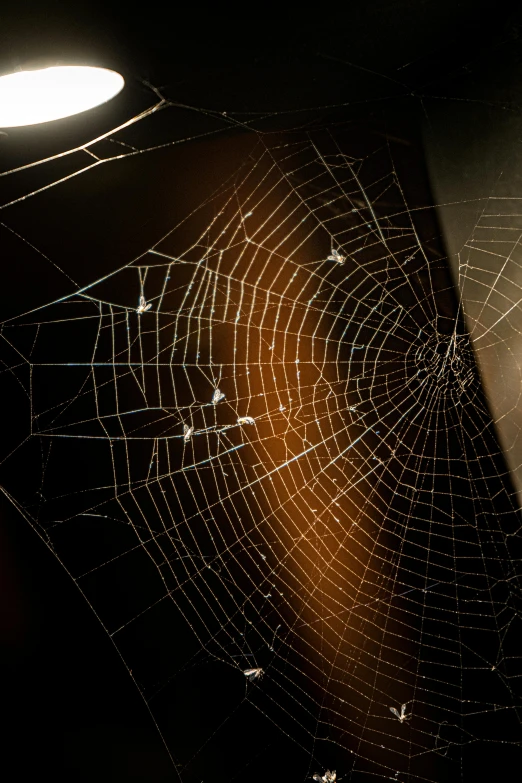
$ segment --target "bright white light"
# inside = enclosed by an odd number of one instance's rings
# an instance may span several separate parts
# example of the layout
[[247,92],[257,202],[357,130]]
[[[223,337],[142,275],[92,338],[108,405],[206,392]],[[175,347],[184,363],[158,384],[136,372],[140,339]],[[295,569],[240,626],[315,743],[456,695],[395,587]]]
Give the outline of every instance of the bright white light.
[[85,111],[108,101],[121,91],[124,85],[124,78],[116,72],[102,68],[82,66],[60,66],[36,70],[21,71],[0,77],[0,127],[16,127],[43,123],[59,119]]

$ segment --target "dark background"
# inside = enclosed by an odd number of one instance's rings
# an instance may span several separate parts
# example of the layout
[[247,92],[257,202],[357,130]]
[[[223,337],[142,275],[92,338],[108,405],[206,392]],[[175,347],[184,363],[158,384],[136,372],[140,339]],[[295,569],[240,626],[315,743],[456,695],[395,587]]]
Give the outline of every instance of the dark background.
[[[506,82],[506,74],[519,72],[522,55],[522,14],[509,3],[425,1],[345,3],[342,11],[333,6],[266,9],[259,4],[240,7],[153,4],[33,3],[0,11],[0,72],[8,72],[20,66],[59,61],[109,66],[123,73],[129,86],[115,110],[122,118],[151,104],[147,81],[176,103],[213,112],[282,113],[278,122],[292,128],[303,118],[332,116],[341,121],[358,105],[370,114],[390,105],[392,114],[403,111],[417,129],[430,115],[431,104],[443,102],[450,122],[453,103],[466,99],[492,104],[515,117],[522,111],[522,88],[516,80]],[[176,776],[150,716],[115,648],[70,578],[45,545],[5,498],[0,505],[0,632],[4,727],[0,765],[10,771],[6,779],[32,780],[45,775],[57,780],[175,780]],[[71,140],[92,137],[98,128],[116,124],[109,105],[96,111],[94,118],[74,118],[59,129],[9,130],[0,143],[2,171],[70,145]],[[121,205],[121,231],[112,238],[110,265],[118,266],[139,241],[145,248],[169,217],[161,212],[161,187],[156,187],[158,172],[151,166],[141,185],[147,194],[140,219],[145,228],[124,230],[125,205]],[[61,241],[78,247],[82,229],[105,238],[95,205],[92,212],[60,218]],[[2,259],[3,305],[8,315],[28,309],[28,299],[18,296],[21,269],[7,268]],[[46,237],[51,248],[57,225],[26,208],[9,212],[9,224],[22,230],[29,217],[36,237]],[[33,305],[60,294],[49,272],[34,269]],[[188,720],[205,713],[205,684],[200,684],[179,703]],[[213,120],[187,110],[174,132],[190,136],[211,127]],[[81,249],[67,269],[80,282],[93,278],[92,268],[82,269]],[[195,169],[186,166],[187,192]],[[274,763],[273,781],[281,779]],[[213,780],[210,768],[203,780]],[[165,138],[173,130],[166,123]],[[274,737],[274,760],[278,740]]]

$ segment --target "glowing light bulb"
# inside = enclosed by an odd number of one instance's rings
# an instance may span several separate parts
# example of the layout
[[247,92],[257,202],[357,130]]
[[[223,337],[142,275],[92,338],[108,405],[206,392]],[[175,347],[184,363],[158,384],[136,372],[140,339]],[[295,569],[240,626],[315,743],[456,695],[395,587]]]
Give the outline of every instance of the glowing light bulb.
[[124,85],[124,79],[120,74],[104,68],[85,66],[57,66],[36,70],[20,71],[0,77],[0,128],[17,127],[43,123],[63,118],[88,110],[108,101],[120,92]]

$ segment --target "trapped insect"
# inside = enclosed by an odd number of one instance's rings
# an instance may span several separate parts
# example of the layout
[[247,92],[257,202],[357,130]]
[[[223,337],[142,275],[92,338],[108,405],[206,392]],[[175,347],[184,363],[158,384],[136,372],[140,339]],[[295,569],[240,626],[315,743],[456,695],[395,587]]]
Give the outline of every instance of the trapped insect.
[[346,256],[342,255],[336,248],[332,249],[331,253],[327,258],[326,260],[336,262],[340,264],[343,264],[346,259]]
[[313,774],[313,780],[319,783],[335,783],[337,779],[336,771],[326,770],[322,777],[319,773]]
[[394,707],[389,708],[392,713],[398,718],[400,722],[408,721],[411,717],[411,713],[407,715],[406,712],[406,704],[402,704],[401,707],[400,712]]
[[238,417],[237,423],[240,425],[251,425],[255,424],[255,419],[252,417],[248,416]]
[[184,433],[183,438],[185,443],[187,443],[191,438],[194,431],[194,427],[193,426],[189,427],[189,426],[185,424],[184,427]]
[[218,388],[216,388],[213,394],[212,399],[212,404],[214,404],[215,405],[225,397],[225,394],[221,392]]
[[253,681],[261,678],[265,671],[261,668],[250,668],[252,669],[247,669],[242,672],[249,681]]
[[147,303],[144,296],[140,295],[139,301],[139,305],[136,311],[139,314],[146,312],[151,309],[152,305],[152,303]]

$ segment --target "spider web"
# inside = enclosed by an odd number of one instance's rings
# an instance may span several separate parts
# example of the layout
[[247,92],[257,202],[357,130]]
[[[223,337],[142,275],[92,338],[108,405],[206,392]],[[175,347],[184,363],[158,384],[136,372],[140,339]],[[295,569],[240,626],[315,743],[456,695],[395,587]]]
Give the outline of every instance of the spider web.
[[[5,395],[21,415],[4,463],[3,491],[42,536],[87,599],[115,645],[156,722],[180,780],[198,780],[204,756],[212,758],[214,780],[267,779],[275,759],[261,760],[276,735],[288,738],[295,753],[290,768],[297,780],[334,767],[344,780],[450,780],[467,773],[475,754],[500,746],[507,759],[520,742],[519,512],[476,367],[482,344],[469,338],[465,308],[457,300],[433,206],[423,192],[405,192],[408,153],[370,126],[363,135],[348,122],[287,131],[213,115],[214,136],[240,125],[247,147],[226,176],[132,259],[79,285],[66,274],[46,303],[4,321],[2,332]],[[16,184],[4,208],[4,237],[45,258],[32,234],[9,223],[9,208],[23,215],[31,198],[48,199],[79,175],[104,182],[107,169],[145,159],[162,145],[140,146],[140,129],[166,106],[163,101],[119,128],[77,149],[7,172]],[[203,682],[213,725],[190,726],[190,738],[180,741],[180,716],[196,682]],[[506,253],[494,279],[488,278],[491,301],[508,278],[511,255]],[[473,315],[472,335],[494,331],[487,305]],[[41,181],[26,188],[26,173],[36,167]],[[467,277],[472,265],[462,256],[461,271]],[[501,242],[511,226],[496,226]]]

